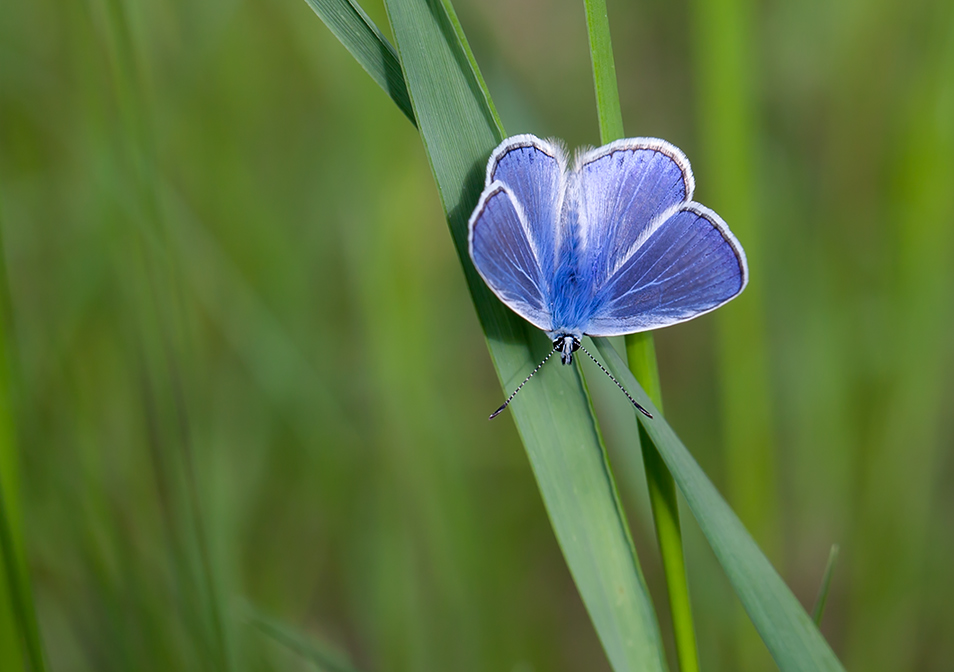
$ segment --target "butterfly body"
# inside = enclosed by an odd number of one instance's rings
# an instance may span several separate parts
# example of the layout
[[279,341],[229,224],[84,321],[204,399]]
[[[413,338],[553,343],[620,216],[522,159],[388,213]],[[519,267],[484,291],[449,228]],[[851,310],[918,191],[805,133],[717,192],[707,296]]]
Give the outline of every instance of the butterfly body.
[[522,317],[547,333],[564,364],[569,364],[584,335],[601,336],[623,335],[677,324],[717,308],[740,293],[749,279],[744,251],[719,215],[691,200],[695,181],[684,153],[666,141],[650,138],[625,139],[576,154],[572,162],[559,142],[544,140],[528,134],[505,139],[493,152],[488,163],[485,188],[469,222],[469,252],[477,270],[497,297]]
[[559,245],[556,265],[547,295],[552,328],[548,332],[552,339],[559,335],[571,334],[578,339],[583,335],[593,293],[591,274],[586,272],[580,228],[578,201],[571,196],[573,191],[569,189],[571,197],[564,199],[559,222],[553,222],[560,232]]

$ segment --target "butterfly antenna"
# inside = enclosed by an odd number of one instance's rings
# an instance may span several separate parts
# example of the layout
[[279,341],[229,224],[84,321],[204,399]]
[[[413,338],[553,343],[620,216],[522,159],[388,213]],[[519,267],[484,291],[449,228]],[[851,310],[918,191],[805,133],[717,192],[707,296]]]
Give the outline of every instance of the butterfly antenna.
[[489,416],[489,419],[493,419],[506,409],[506,408],[516,395],[524,386],[542,367],[557,350],[559,346],[555,346],[550,352],[514,391],[500,407]]
[[579,348],[596,363],[599,368],[613,381],[636,408],[639,411],[651,420],[654,416],[651,414],[634,399],[611,373],[588,351],[580,343]]

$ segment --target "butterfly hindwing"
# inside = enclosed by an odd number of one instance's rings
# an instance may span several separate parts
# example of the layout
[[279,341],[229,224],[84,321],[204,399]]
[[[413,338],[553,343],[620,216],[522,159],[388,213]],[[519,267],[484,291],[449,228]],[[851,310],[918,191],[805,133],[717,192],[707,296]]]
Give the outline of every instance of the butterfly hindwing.
[[739,294],[747,281],[746,261],[742,248],[717,214],[697,203],[689,203],[667,217],[595,294],[586,331],[589,335],[611,336],[638,332],[679,323],[715,309]]
[[[563,364],[571,364],[577,349],[592,357],[581,343],[582,337],[624,335],[676,324],[713,310],[739,294],[747,282],[746,254],[719,215],[691,200],[695,182],[687,158],[676,148],[663,140],[640,138],[622,140],[578,154],[570,170],[561,144],[524,134],[506,139],[493,152],[488,163],[485,188],[469,221],[469,252],[477,271],[500,300],[550,337],[554,348],[491,416],[498,416],[530,379],[557,351]],[[651,419],[650,415],[600,363],[635,407]]]
[[593,293],[584,330],[587,334],[605,336],[633,333],[676,324],[718,307],[739,293],[745,285],[747,272],[743,250],[719,216],[691,200],[694,182],[689,162],[681,151],[665,141],[648,138],[622,140],[582,155],[576,164],[580,179],[581,228],[585,247],[583,265],[592,275]]

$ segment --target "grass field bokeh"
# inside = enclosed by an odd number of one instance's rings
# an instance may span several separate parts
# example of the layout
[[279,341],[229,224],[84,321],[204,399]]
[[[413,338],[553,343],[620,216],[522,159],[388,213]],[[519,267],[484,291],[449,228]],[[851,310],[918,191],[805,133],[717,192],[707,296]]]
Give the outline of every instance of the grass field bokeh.
[[[511,420],[486,421],[502,397],[457,260],[418,133],[301,0],[145,3],[138,0],[34,1],[0,6],[0,220],[4,362],[0,420],[0,482],[31,586],[49,670],[300,670],[310,664],[248,623],[249,604],[330,646],[364,672],[603,670],[609,665],[565,565]],[[841,545],[822,630],[848,670],[948,670],[954,657],[954,487],[954,39],[954,5],[944,0],[760,4],[723,0],[609,2],[626,134],[664,137],[683,149],[694,165],[697,199],[721,213],[749,252],[753,280],[737,306],[655,334],[668,419],[810,611],[833,543]],[[600,142],[582,2],[460,1],[456,8],[508,132],[562,137],[573,146]],[[684,516],[690,581],[703,670],[763,670],[773,666],[691,518]],[[616,420],[632,411],[610,382],[589,376],[645,570],[667,638],[664,591],[637,445]],[[26,669],[8,587],[0,585],[0,670]],[[362,4],[385,33],[388,21],[380,2]]]

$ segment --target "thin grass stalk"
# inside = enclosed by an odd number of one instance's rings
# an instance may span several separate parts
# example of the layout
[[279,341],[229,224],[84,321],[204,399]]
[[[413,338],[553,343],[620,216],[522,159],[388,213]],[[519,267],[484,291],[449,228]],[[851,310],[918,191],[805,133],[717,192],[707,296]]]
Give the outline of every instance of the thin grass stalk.
[[[764,314],[761,231],[759,226],[758,197],[759,192],[755,160],[759,136],[756,105],[755,6],[751,0],[695,0],[690,4],[695,83],[698,98],[697,117],[701,140],[701,170],[712,195],[705,200],[724,216],[745,247],[753,281],[742,296],[720,311],[716,318],[720,400],[727,497],[768,557],[778,562],[778,503],[768,346]],[[761,670],[771,663],[743,613],[738,609],[735,631],[739,670]]]
[[[9,607],[13,617],[12,633],[4,633],[20,639],[29,671],[42,672],[46,669],[45,657],[32,592],[32,588],[25,562],[23,540],[18,537],[20,530],[15,521],[16,448],[13,411],[14,373],[11,320],[12,312],[8,287],[4,247],[0,239],[0,570],[5,575],[6,591],[9,597]],[[22,664],[17,651],[1,651],[0,662]],[[0,604],[0,609],[5,609],[7,605]]]
[[[143,405],[159,491],[167,493],[177,511],[168,511],[164,505],[165,522],[176,547],[171,550],[180,579],[188,577],[188,599],[194,599],[202,634],[195,638],[215,669],[226,671],[234,667],[228,642],[226,622],[218,596],[205,523],[202,516],[190,418],[187,413],[182,361],[182,306],[177,284],[158,188],[157,155],[143,82],[148,81],[139,61],[130,15],[125,0],[100,0],[106,21],[106,51],[114,79],[114,94],[125,153],[119,159],[128,167],[135,198],[128,213],[135,230],[135,250],[142,262],[131,269],[140,293],[136,312]],[[170,444],[178,450],[168,451]]]
[[711,192],[713,207],[723,214],[745,247],[752,276],[756,279],[739,298],[719,311],[717,318],[727,474],[730,501],[771,559],[777,546],[776,472],[773,455],[773,424],[768,365],[768,350],[762,294],[765,283],[759,280],[762,256],[757,195],[758,191],[755,157],[758,143],[753,56],[754,6],[750,0],[693,0],[695,77],[699,100],[698,120],[702,142],[702,168]]
[[19,633],[30,669],[34,672],[42,672],[46,669],[30,585],[26,572],[21,570],[21,564],[14,540],[14,535],[7,505],[7,495],[0,477],[0,559],[6,576],[7,590],[16,623],[19,627]]
[[[638,423],[639,436],[656,534],[665,575],[678,663],[682,672],[695,672],[699,670],[698,654],[690,601],[676,490],[672,476],[642,425]],[[624,133],[608,16],[605,0],[584,0],[585,5],[601,140],[602,145],[623,137]],[[662,410],[662,397],[653,336],[650,332],[625,336],[628,366],[658,409]]]
[[[893,281],[885,300],[892,306],[884,340],[889,354],[882,388],[871,403],[879,412],[861,421],[862,436],[872,438],[859,445],[859,504],[849,542],[852,548],[848,605],[850,613],[845,655],[855,670],[927,669],[924,651],[934,648],[933,632],[950,631],[950,621],[940,626],[937,615],[950,615],[949,542],[939,541],[952,530],[944,502],[950,487],[951,413],[954,366],[954,304],[951,300],[954,270],[954,125],[954,4],[942,3],[919,9],[917,39],[922,46],[908,79],[892,90],[898,107],[885,114],[897,128],[890,131],[892,151],[878,165],[891,166],[887,203]],[[847,77],[856,76],[863,64],[858,55],[872,56],[888,46],[896,50],[913,38],[908,30],[900,39],[896,33],[901,14],[907,18],[907,6],[886,6],[863,46],[854,48]],[[939,669],[951,666],[950,637],[943,636],[949,647],[935,654]],[[936,610],[923,612],[922,594],[930,594]],[[864,561],[878,556],[878,564]]]
[[242,605],[239,609],[247,624],[311,663],[320,670],[330,672],[358,672],[357,668],[348,660],[346,655],[327,644],[318,640],[279,620],[268,615],[250,603]]
[[[8,605],[0,603],[0,609],[8,609],[9,629],[2,633],[3,640],[13,644],[13,650],[1,652],[0,663],[22,665],[21,649],[27,663],[27,669],[39,672],[45,670],[45,658],[32,593],[32,589],[24,555],[22,533],[15,510],[16,463],[12,401],[12,383],[10,353],[8,339],[11,312],[7,290],[3,247],[0,242],[0,288],[2,305],[0,319],[0,409],[0,508],[0,569],[5,577],[5,591],[9,601]],[[0,601],[4,594],[0,590]]]

